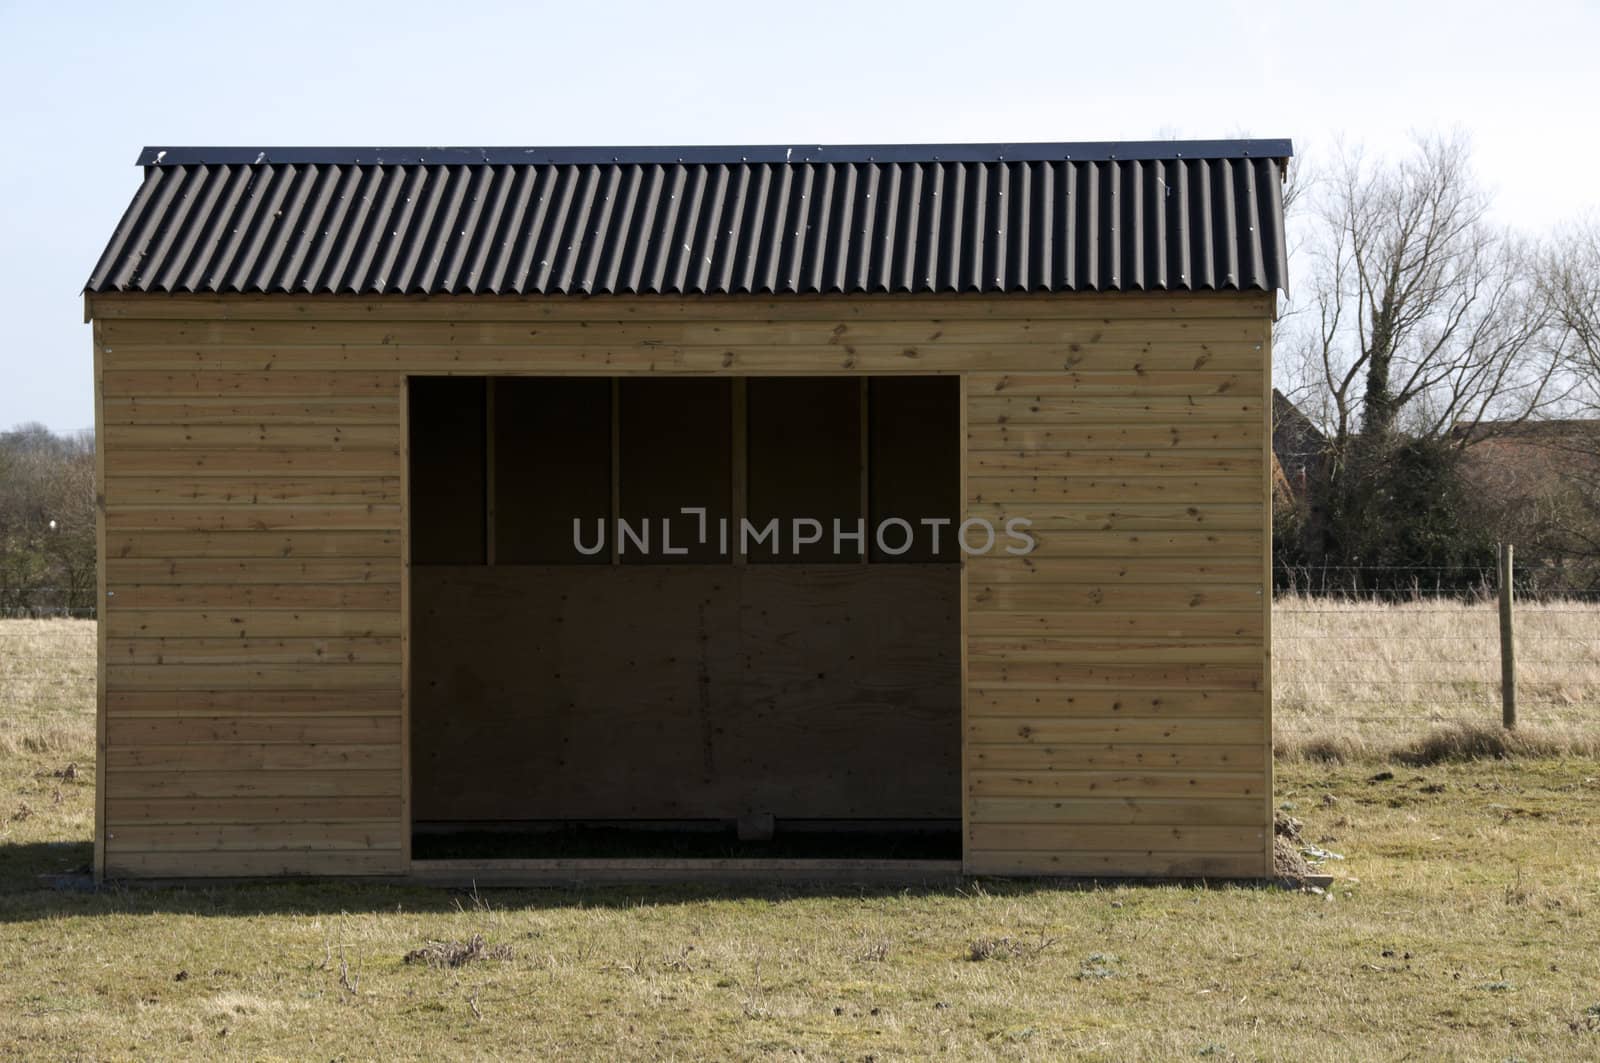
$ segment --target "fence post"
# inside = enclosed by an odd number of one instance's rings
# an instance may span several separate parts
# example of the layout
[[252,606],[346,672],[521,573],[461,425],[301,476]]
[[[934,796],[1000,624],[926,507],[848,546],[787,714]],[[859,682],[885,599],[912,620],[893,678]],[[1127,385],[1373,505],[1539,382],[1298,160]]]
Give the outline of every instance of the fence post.
[[1498,573],[1499,623],[1501,662],[1501,682],[1503,717],[1503,726],[1508,730],[1516,727],[1516,695],[1513,614],[1513,546],[1507,542],[1498,545]]

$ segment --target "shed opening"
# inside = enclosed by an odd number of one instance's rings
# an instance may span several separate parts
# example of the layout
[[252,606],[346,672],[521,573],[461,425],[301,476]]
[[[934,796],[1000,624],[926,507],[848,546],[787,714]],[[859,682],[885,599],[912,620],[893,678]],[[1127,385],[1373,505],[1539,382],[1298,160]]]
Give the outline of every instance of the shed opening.
[[654,858],[959,859],[960,815],[960,390],[958,377],[409,377],[410,729],[413,854],[417,860],[603,857]]

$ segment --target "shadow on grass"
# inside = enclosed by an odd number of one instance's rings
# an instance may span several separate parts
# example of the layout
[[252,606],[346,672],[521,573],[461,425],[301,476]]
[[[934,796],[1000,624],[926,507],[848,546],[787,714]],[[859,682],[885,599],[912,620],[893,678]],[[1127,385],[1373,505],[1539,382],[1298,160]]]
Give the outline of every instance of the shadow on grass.
[[[89,876],[93,848],[87,841],[0,845],[0,923],[108,915],[177,915],[227,917],[288,914],[305,915],[369,912],[449,913],[474,907],[471,890],[346,879],[310,878],[175,884],[109,883],[96,887]],[[482,887],[477,892],[494,910],[589,908],[622,909],[721,902],[759,904],[825,899],[1021,897],[1044,892],[1093,892],[1124,885],[1150,889],[1271,888],[1271,883],[1164,880],[973,878],[954,884],[897,884],[821,882],[631,884]]]

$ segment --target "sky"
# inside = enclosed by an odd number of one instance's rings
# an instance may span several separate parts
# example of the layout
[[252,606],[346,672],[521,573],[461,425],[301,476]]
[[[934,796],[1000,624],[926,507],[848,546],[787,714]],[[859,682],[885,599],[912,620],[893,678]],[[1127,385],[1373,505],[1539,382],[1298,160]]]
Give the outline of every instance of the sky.
[[1263,2],[1019,3],[930,0],[902,4],[817,0],[795,6],[759,3],[413,2],[45,4],[0,0],[0,252],[0,429],[35,420],[61,432],[93,426],[91,332],[83,322],[81,287],[141,177],[133,161],[142,145],[362,145],[811,144],[1113,140],[1255,136],[1293,138],[1301,165],[1329,158],[1341,142],[1380,155],[1404,152],[1412,133],[1462,129],[1471,137],[1480,178],[1496,193],[1496,219],[1538,233],[1600,205],[1600,138],[1593,134],[1600,70],[1590,51],[1600,36],[1600,2]]

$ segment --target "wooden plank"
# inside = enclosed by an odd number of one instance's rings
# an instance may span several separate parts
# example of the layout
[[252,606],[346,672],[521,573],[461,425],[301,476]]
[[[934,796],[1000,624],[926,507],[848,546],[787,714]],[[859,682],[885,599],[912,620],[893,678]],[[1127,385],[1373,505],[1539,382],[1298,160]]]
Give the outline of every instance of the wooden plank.
[[109,601],[110,616],[116,617],[123,609],[135,612],[162,609],[191,610],[216,610],[258,612],[285,610],[303,612],[325,610],[361,616],[371,612],[398,610],[401,585],[396,583],[309,584],[305,583],[261,584],[223,582],[197,584],[165,583],[151,584],[119,583]]
[[969,660],[991,666],[1027,663],[1075,664],[1096,662],[1145,664],[1158,663],[1260,664],[1260,641],[1232,638],[1152,638],[1034,635],[973,636],[968,639]]
[[123,857],[136,853],[164,854],[177,853],[225,853],[232,852],[271,853],[283,851],[309,852],[331,850],[378,852],[401,849],[400,830],[394,821],[349,822],[333,819],[292,823],[273,822],[203,825],[136,824],[120,826],[114,830],[112,842],[116,852]]
[[401,379],[401,421],[399,434],[402,451],[400,496],[402,508],[400,556],[401,572],[399,609],[401,656],[399,701],[400,713],[400,739],[399,800],[396,819],[401,841],[400,857],[403,868],[409,871],[412,859],[413,830],[412,797],[412,706],[413,702],[412,585],[412,529],[410,472],[413,460],[410,423],[411,379],[404,375]]
[[1213,476],[1204,478],[1175,476],[1098,477],[1022,476],[975,476],[969,477],[967,488],[967,502],[1010,504],[1014,507],[1033,502],[1062,503],[1176,503],[1195,506],[1207,504],[1260,502],[1258,478],[1247,476]]
[[1263,783],[1260,770],[1245,772],[1057,770],[1029,772],[1002,772],[974,771],[970,774],[969,791],[973,797],[1088,796],[1148,798],[1205,797],[1247,798],[1260,796]]
[[161,506],[138,506],[116,505],[106,507],[108,529],[112,532],[145,531],[231,532],[306,531],[340,531],[357,530],[398,532],[400,525],[400,506],[396,503],[362,503],[313,506],[309,505],[233,504],[228,505],[175,503]]
[[446,321],[487,319],[501,321],[589,320],[644,321],[718,320],[732,316],[763,320],[848,320],[1011,319],[1022,313],[1031,318],[1247,318],[1260,336],[1275,307],[1272,292],[1051,292],[933,295],[856,294],[759,296],[659,295],[387,295],[379,297],[349,295],[98,293],[87,296],[93,317],[108,323],[127,318],[152,319]]
[[295,715],[332,716],[368,715],[393,718],[401,713],[399,689],[333,690],[315,688],[303,690],[276,690],[254,687],[237,690],[204,689],[194,690],[116,690],[108,693],[108,712],[112,718],[135,717],[239,717]]
[[1260,451],[1237,450],[1201,450],[1049,451],[1021,453],[1006,451],[976,451],[971,454],[970,463],[974,476],[981,480],[999,477],[1088,477],[1111,476],[1182,478],[1215,476],[1238,477],[1259,470]]
[[969,624],[969,634],[980,638],[1007,635],[1047,635],[1053,637],[1081,637],[1096,636],[1108,639],[1151,636],[1176,639],[1236,638],[1253,640],[1258,647],[1263,624],[1259,612],[1201,612],[1190,610],[1179,612],[1108,612],[1102,609],[1078,609],[1074,610],[1021,612],[975,611]]
[[268,797],[306,799],[316,797],[338,798],[372,796],[398,797],[399,773],[394,771],[355,771],[346,769],[259,771],[220,770],[208,771],[134,771],[107,769],[105,782],[110,800],[129,798],[231,798]]
[[1080,505],[1044,502],[976,502],[967,504],[967,516],[988,518],[998,529],[1013,517],[1027,518],[1034,533],[1050,531],[1088,532],[1124,532],[1188,530],[1260,532],[1263,504],[1258,503],[1189,505],[1171,504],[1092,504]]
[[[292,448],[324,450],[392,448],[398,445],[397,429],[392,421],[377,424],[339,423],[306,425],[281,423],[278,419],[258,416],[259,420],[246,424],[167,423],[142,422],[108,426],[105,442],[111,450],[177,449],[190,447],[209,451],[229,449]],[[389,409],[388,416],[396,416],[395,411]]]
[[156,853],[124,852],[117,850],[109,854],[106,875],[111,878],[167,878],[171,879],[394,875],[403,873],[404,863],[398,850],[349,850],[253,852],[249,851],[197,853],[191,852]]
[[126,531],[109,534],[107,544],[108,558],[131,559],[140,558],[205,559],[228,558],[275,558],[327,557],[331,558],[378,557],[399,551],[399,530],[362,530],[323,531]]
[[242,637],[204,637],[112,638],[107,648],[109,662],[115,667],[130,665],[237,664],[308,664],[328,667],[359,663],[398,663],[400,659],[399,640],[393,637],[243,638]]
[[363,746],[397,745],[401,742],[399,714],[373,715],[309,715],[305,713],[282,715],[254,713],[248,715],[176,716],[134,716],[121,713],[108,720],[108,734],[115,745],[130,750],[156,746],[191,745],[202,748],[221,743],[241,742],[310,745],[337,744]]
[[119,798],[111,802],[110,808],[116,822],[126,825],[205,824],[326,822],[356,820],[382,820],[394,823],[398,820],[401,803],[398,795],[384,796],[325,796],[310,798],[277,797],[193,798],[183,797]]
[[696,883],[701,884],[808,882],[829,882],[850,884],[939,883],[952,887],[959,884],[961,867],[958,861],[896,859],[880,860],[839,859],[760,858],[650,859],[415,860],[406,881],[412,885],[470,888],[485,884],[497,886]]
[[1151,583],[1055,583],[1039,580],[1012,583],[986,578],[994,572],[972,573],[968,599],[973,610],[988,612],[1083,611],[1112,613],[1130,611],[1169,611],[1181,615],[1258,610],[1263,595],[1259,584]]
[[1056,401],[1061,396],[1052,396],[1049,402],[1040,396],[991,392],[984,396],[974,396],[969,400],[972,424],[1051,425],[1119,425],[1138,423],[1150,425],[1189,424],[1202,422],[1257,423],[1268,407],[1255,397],[1205,395],[1153,397],[1097,396],[1093,402]]
[[108,682],[112,687],[133,691],[172,691],[195,690],[214,691],[263,689],[352,691],[385,690],[398,694],[401,670],[396,663],[356,664],[339,662],[316,664],[188,664],[132,665],[113,662],[108,665]]
[[1100,719],[1079,717],[1067,718],[1041,714],[1031,717],[998,717],[983,715],[970,720],[966,730],[967,739],[976,745],[1028,745],[1039,747],[1075,744],[1109,744],[1113,743],[1240,746],[1258,739],[1260,727],[1259,714],[1244,718],[1185,718],[1181,717]]
[[267,742],[263,743],[216,742],[199,745],[111,747],[106,770],[120,773],[151,772],[164,774],[195,771],[215,771],[260,772],[318,770],[372,771],[393,774],[392,784],[398,786],[399,750],[398,744],[363,745]]
[[301,476],[274,477],[255,475],[201,478],[165,476],[121,476],[107,485],[106,499],[111,506],[192,505],[223,505],[247,508],[262,505],[324,506],[329,505],[399,504],[401,483],[400,475],[307,477]]
[[1146,852],[1074,850],[1063,852],[972,850],[967,859],[968,872],[974,874],[1133,878],[1257,879],[1266,875],[1259,853],[1212,854],[1156,851]]
[[[961,743],[959,767],[960,811],[964,838],[972,825],[969,777],[973,769],[972,753],[973,747],[967,735],[973,711],[967,645],[971,630],[971,589],[968,569],[963,558],[960,567],[958,602],[960,691],[960,713]],[[958,444],[958,504],[961,508],[954,519],[964,522],[970,514],[965,510],[968,496],[970,407],[967,378],[964,373],[959,379],[957,400],[958,416],[957,436]],[[968,864],[967,844],[963,842],[962,867],[965,874]]]
[[1262,691],[1212,691],[1189,689],[1159,690],[1116,689],[1106,690],[1049,688],[1027,689],[973,685],[968,692],[969,714],[972,719],[992,717],[1022,717],[1035,723],[1041,718],[1090,720],[1100,723],[1125,717],[1187,720],[1198,717],[1210,718],[1223,717],[1261,719],[1266,701]]
[[[856,501],[857,511],[864,521],[869,521],[872,512],[871,501],[872,466],[871,457],[870,381],[864,376],[859,382],[857,398],[857,473],[858,493]],[[868,564],[871,558],[870,544],[864,543],[860,551],[859,564]]]
[[364,399],[235,395],[230,397],[185,396],[180,398],[153,395],[109,397],[104,401],[109,431],[120,425],[135,428],[177,425],[193,427],[208,425],[241,427],[247,430],[269,428],[280,433],[297,427],[328,426],[348,432],[379,425],[385,430],[399,423],[400,409],[395,397]]
[[1243,421],[1197,421],[1147,424],[1041,424],[998,422],[975,424],[965,433],[971,450],[983,452],[1006,452],[1029,455],[1058,452],[1111,451],[1138,451],[1179,452],[1254,448],[1258,455],[1265,433],[1258,423]]
[[1060,662],[1047,660],[1006,662],[972,656],[970,662],[970,681],[976,685],[1011,686],[1025,688],[1062,686],[1093,690],[1261,690],[1263,679],[1259,662],[1243,665],[1184,664],[1180,663],[1150,664],[1125,663],[1104,665]]
[[[748,453],[749,434],[748,429],[748,382],[743,378],[737,378],[732,382],[731,407],[731,466],[730,477],[731,495],[729,525],[731,529],[740,529],[748,515],[749,484]],[[729,551],[733,565],[743,565],[748,563],[743,536],[736,533],[730,533]]]
[[1252,743],[1229,745],[1207,744],[1178,744],[1168,739],[1143,744],[1119,742],[1110,744],[1006,745],[979,744],[974,746],[971,755],[974,770],[999,771],[1040,771],[1098,769],[1205,770],[1260,770],[1266,758],[1255,739],[1260,728],[1257,721],[1250,728]]
[[124,584],[195,584],[199,583],[316,584],[352,583],[363,584],[394,584],[399,582],[400,568],[398,557],[359,558],[327,557],[295,558],[267,557],[233,559],[123,558],[112,556],[105,561],[112,592],[120,594]]
[[609,560],[612,565],[620,564],[620,532],[614,531],[622,516],[621,485],[622,475],[621,405],[620,380],[614,377],[610,381],[609,411],[610,447],[610,478],[609,515],[612,521],[614,532],[609,538]]
[[[791,353],[791,363],[814,350],[846,355],[853,349],[876,345],[910,348],[924,359],[947,347],[1011,345],[1052,350],[1051,369],[1071,371],[1073,356],[1111,349],[1127,351],[1129,373],[1141,367],[1140,355],[1167,344],[1188,351],[1184,372],[1197,375],[1210,372],[1203,356],[1214,347],[1259,351],[1259,324],[1240,318],[1078,320],[1016,317],[992,320],[930,319],[925,312],[902,320],[759,320],[736,314],[715,321],[615,322],[596,317],[580,321],[509,322],[496,320],[410,321],[399,327],[393,321],[312,321],[122,319],[107,327],[112,366],[121,371],[130,358],[148,348],[168,352],[186,371],[208,371],[210,351],[231,348],[315,347],[365,349],[386,360],[415,347],[446,352],[458,348],[523,347],[528,357],[543,361],[543,351],[563,352],[593,348],[632,353],[648,345],[668,349],[778,348]],[[358,357],[334,365],[354,373],[363,369]],[[448,365],[454,371],[475,371],[469,363]],[[979,381],[977,391],[991,391],[988,381]],[[245,369],[260,369],[260,355]]]
[[1093,825],[1077,824],[1061,825],[1034,823],[1010,824],[985,823],[978,832],[985,847],[992,850],[1074,853],[1084,850],[1106,852],[1217,854],[1258,853],[1263,832],[1260,826],[1144,825]]
[[[325,346],[319,337],[279,336],[274,345],[149,344],[119,347],[112,369],[122,373],[181,373],[191,371],[255,372],[264,366],[291,374],[372,372],[386,370],[424,375],[647,375],[669,373],[712,375],[919,375],[973,371],[1031,373],[1070,371],[1084,375],[1115,374],[1123,382],[1133,372],[1190,373],[1197,362],[1205,365],[1202,375],[1221,378],[1231,367],[1260,361],[1254,345],[1233,341],[1197,343],[1187,338],[1152,336],[1137,340],[1111,339],[1090,346],[1019,341],[1020,330],[992,340],[968,339],[921,344],[919,331],[908,324],[899,340],[832,343],[816,339],[785,343],[762,324],[760,336],[721,343],[680,343],[640,329],[611,335],[609,343],[593,325],[563,342],[518,341]],[[1218,380],[1203,382],[1208,394],[1224,393],[1232,388]]]
[[1141,564],[1149,558],[1260,558],[1263,540],[1258,530],[1230,532],[1221,530],[1162,532],[1097,530],[1093,531],[1047,529],[1028,526],[1027,530],[1036,543],[1028,558],[1036,560],[1101,557],[1125,561],[1130,565]]
[[1039,584],[1177,584],[1247,584],[1260,577],[1259,557],[1206,557],[1207,551],[1197,549],[1198,557],[1131,557],[1126,554],[1116,557],[1095,557],[1081,560],[1069,557],[1012,557],[991,554],[968,557],[967,563],[971,569],[974,582],[995,586]]
[[355,449],[258,448],[249,450],[206,450],[182,448],[167,450],[121,450],[108,453],[108,472],[115,477],[268,477],[272,476],[315,477],[390,477],[399,475],[399,447],[391,445],[386,447]]
[[318,397],[343,398],[381,398],[398,394],[398,374],[391,372],[312,372],[296,373],[159,370],[143,371],[107,370],[103,375],[106,395],[122,398],[170,397],[219,403],[229,399],[250,398],[304,399]]
[[1099,825],[1194,826],[1219,826],[1260,827],[1259,804],[1254,800],[1213,799],[1081,798],[991,797],[971,799],[971,814],[974,822],[1015,824],[1036,823],[1059,827],[1077,824]]
[[140,610],[120,607],[109,613],[110,634],[118,639],[228,635],[244,640],[267,638],[356,637],[365,638],[398,636],[400,632],[400,610],[351,610],[334,608],[321,610],[185,609],[162,609]]
[[1250,402],[1261,393],[1263,375],[1259,372],[1218,372],[1183,370],[1145,372],[1134,370],[1125,372],[1063,372],[1044,374],[1009,373],[999,374],[975,372],[968,374],[974,399],[1016,397],[1062,407],[1089,404],[1098,397],[1136,398],[1173,397],[1191,398],[1244,396]]

